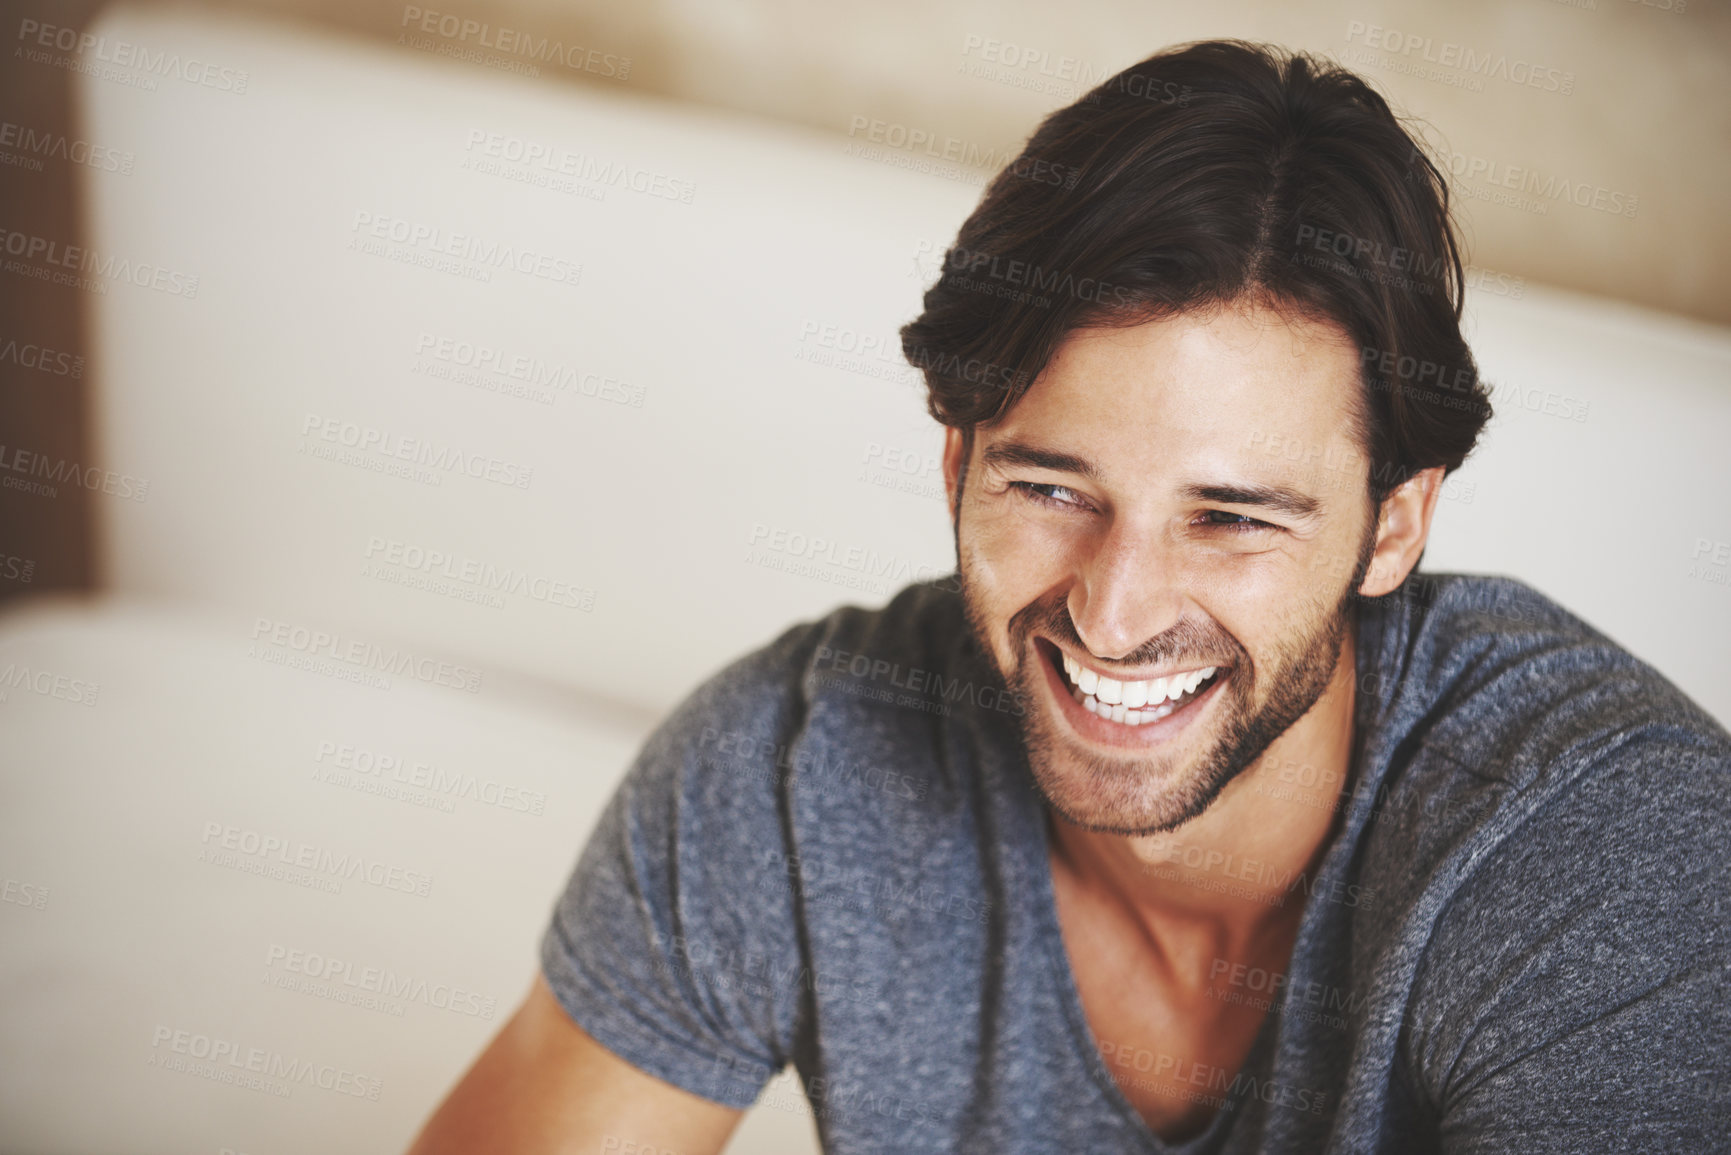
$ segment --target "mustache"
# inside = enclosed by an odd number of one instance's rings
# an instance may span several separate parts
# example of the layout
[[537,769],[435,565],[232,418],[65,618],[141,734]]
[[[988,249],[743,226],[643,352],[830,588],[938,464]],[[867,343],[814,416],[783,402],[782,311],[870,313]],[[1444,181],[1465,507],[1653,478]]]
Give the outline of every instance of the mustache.
[[[1146,641],[1120,659],[1095,659],[1103,665],[1120,664],[1127,668],[1198,662],[1238,668],[1244,665],[1245,652],[1235,639],[1218,627],[1189,617],[1184,617],[1167,629]],[[1036,633],[1065,644],[1074,650],[1092,655],[1092,651],[1081,638],[1063,598],[1046,603],[1034,602],[1019,611],[1008,621],[1008,631],[1018,653],[1025,652],[1028,638]]]

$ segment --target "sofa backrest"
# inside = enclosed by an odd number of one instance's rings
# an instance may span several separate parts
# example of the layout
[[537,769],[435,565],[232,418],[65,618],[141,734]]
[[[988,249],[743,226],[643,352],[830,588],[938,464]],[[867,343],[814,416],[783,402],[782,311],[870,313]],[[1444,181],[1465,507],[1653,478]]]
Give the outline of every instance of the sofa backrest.
[[[219,606],[251,630],[301,629],[423,646],[484,670],[516,668],[658,712],[724,661],[841,602],[879,604],[904,583],[953,568],[934,425],[896,337],[981,189],[977,174],[901,149],[635,96],[626,84],[561,88],[420,50],[338,42],[239,21],[120,7],[102,17],[99,32],[246,73],[244,90],[168,77],[150,91],[84,76],[81,97],[90,138],[136,156],[129,173],[86,169],[92,246],[152,271],[93,296],[98,438],[106,466],[147,485],[142,498],[101,501],[106,581],[116,591]],[[1501,412],[1480,450],[1446,490],[1425,567],[1508,574],[1532,582],[1656,664],[1722,718],[1731,717],[1731,655],[1704,639],[1731,637],[1730,494],[1731,332],[1488,275],[1471,298],[1473,340]]]

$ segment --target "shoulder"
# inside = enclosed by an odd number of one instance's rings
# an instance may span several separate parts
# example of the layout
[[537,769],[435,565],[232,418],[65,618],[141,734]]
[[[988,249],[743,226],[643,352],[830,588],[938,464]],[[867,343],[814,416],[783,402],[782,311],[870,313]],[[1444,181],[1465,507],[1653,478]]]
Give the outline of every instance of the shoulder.
[[1469,795],[1495,803],[1447,825],[1452,849],[1439,866],[1455,880],[1454,912],[1483,905],[1483,895],[1507,884],[1522,893],[1499,895],[1499,910],[1535,914],[1534,905],[1593,889],[1609,895],[1641,884],[1689,849],[1727,842],[1731,827],[1731,735],[1655,669],[1524,583],[1505,578],[1430,575],[1388,614],[1409,619],[1383,632],[1377,670],[1396,679],[1379,704],[1375,733],[1381,748],[1399,750],[1389,774],[1424,790]]
[[1589,764],[1610,765],[1619,747],[1650,741],[1721,754],[1731,749],[1731,735],[1660,672],[1535,589],[1515,579],[1453,574],[1415,574],[1374,610],[1380,626],[1368,689],[1377,700],[1378,726],[1408,733],[1467,773],[1520,789],[1543,786],[1545,778]]
[[671,737],[688,737],[722,725],[759,735],[781,731],[802,721],[811,704],[841,677],[866,684],[885,680],[892,671],[946,667],[962,622],[959,597],[941,581],[915,583],[902,589],[883,608],[871,609],[849,604],[837,608],[822,617],[794,624],[771,641],[729,663],[699,684],[675,709],[663,725]]
[[[813,923],[798,865],[828,845],[845,861],[874,862],[894,840],[859,834],[880,813],[904,823],[911,808],[872,805],[901,781],[835,768],[834,750],[854,750],[860,725],[838,713],[815,675],[822,664],[845,652],[844,669],[859,654],[895,662],[924,661],[949,615],[941,588],[910,586],[879,611],[849,605],[792,627],[704,679],[653,731],[620,783],[581,853],[543,939],[542,964],[550,985],[575,1021],[616,1054],[685,1089],[736,1106],[749,1106],[766,1079],[793,1054],[810,1022],[804,975]],[[796,792],[795,783],[819,772],[825,781]]]
[[907,586],[878,610],[845,604],[820,618],[791,625],[773,640],[729,663],[699,684],[651,734],[638,769],[648,775],[651,766],[688,770],[692,785],[718,804],[747,795],[765,796],[765,791],[740,791],[742,774],[763,784],[780,784],[812,745],[846,743],[849,728],[868,724],[860,713],[904,694],[929,691],[954,664],[955,651],[966,632],[958,595],[941,579]]
[[1731,860],[1731,752],[1693,736],[1652,726],[1602,750],[1556,786],[1503,793],[1494,825],[1495,839],[1472,838],[1423,942],[1406,1021],[1406,1055],[1432,1102],[1445,1108],[1496,1087],[1523,1103],[1550,1098],[1564,1115],[1597,1098],[1638,1112],[1656,1103],[1691,1113],[1731,1081],[1731,1055],[1722,1045],[1731,1032],[1730,974]]
[[1529,587],[1509,579],[1438,577],[1405,632],[1404,685],[1387,707],[1410,721],[1401,728],[1418,768],[1495,802],[1447,834],[1449,848],[1410,913],[1427,923],[1405,1030],[1410,1061],[1438,1105],[1523,1070],[1535,1078],[1567,1071],[1583,1049],[1618,1055],[1627,1069],[1652,1069],[1671,1059],[1706,1061],[1716,1031],[1729,1028],[1721,986],[1727,969],[1726,906],[1731,889],[1731,737],[1657,671]]

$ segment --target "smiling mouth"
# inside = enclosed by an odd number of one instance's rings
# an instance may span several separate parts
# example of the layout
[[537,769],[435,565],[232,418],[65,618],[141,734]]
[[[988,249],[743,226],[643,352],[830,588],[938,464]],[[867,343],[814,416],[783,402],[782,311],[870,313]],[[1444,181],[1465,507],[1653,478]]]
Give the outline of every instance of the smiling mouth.
[[1204,666],[1174,672],[1164,677],[1142,680],[1126,680],[1107,677],[1077,661],[1042,639],[1042,649],[1048,650],[1047,659],[1061,675],[1061,682],[1080,706],[1103,720],[1135,727],[1158,721],[1182,709],[1205,694],[1229,673],[1230,667]]

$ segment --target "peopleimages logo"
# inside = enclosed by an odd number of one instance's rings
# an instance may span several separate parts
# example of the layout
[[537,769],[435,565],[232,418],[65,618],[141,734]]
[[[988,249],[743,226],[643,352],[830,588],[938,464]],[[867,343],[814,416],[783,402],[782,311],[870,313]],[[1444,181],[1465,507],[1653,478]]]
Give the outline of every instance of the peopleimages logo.
[[782,877],[762,880],[765,885],[777,888],[793,885],[805,887],[812,900],[825,902],[822,891],[834,897],[838,892],[852,898],[864,900],[865,908],[883,913],[896,908],[911,908],[955,917],[964,921],[986,923],[990,918],[993,902],[976,894],[945,891],[904,872],[897,876],[879,875],[868,869],[848,867],[825,858],[784,854],[774,849],[765,851],[762,866],[775,869]]
[[69,27],[47,24],[31,19],[21,19],[15,53],[35,63],[64,64],[65,60],[48,58],[47,49],[77,56],[78,63],[87,65],[86,56],[96,61],[167,78],[171,77],[195,85],[238,94],[245,94],[249,77],[244,70],[222,67],[162,50],[153,52],[144,46],[124,40],[113,40]]
[[376,1101],[380,1098],[383,1081],[342,1067],[300,1059],[268,1048],[244,1045],[237,1041],[159,1024],[154,1028],[150,1066],[289,1097],[295,1084],[305,1084],[335,1093]]
[[461,584],[486,593],[522,596],[551,605],[588,611],[593,610],[596,590],[590,588],[509,567],[500,568],[490,562],[377,535],[371,535],[365,553],[364,576],[387,576],[399,572]]
[[758,551],[765,551],[804,561],[826,565],[865,576],[902,583],[934,580],[951,574],[950,566],[934,566],[856,545],[850,546],[828,537],[808,534],[782,527],[771,527],[763,523],[755,523],[748,537],[748,544]]
[[123,282],[190,299],[197,298],[199,277],[162,266],[110,254],[104,255],[91,248],[67,244],[52,238],[0,228],[0,253],[19,259],[6,262],[6,271],[101,293],[107,292],[103,281]]
[[[439,336],[423,331],[416,342],[416,354],[445,364],[523,383],[525,392],[537,400],[541,394],[530,391],[544,391],[549,403],[555,393],[564,392],[637,408],[643,408],[646,392],[644,387],[598,373],[546,362],[534,356],[505,350],[482,343]],[[504,388],[498,383],[485,384],[486,377],[471,379],[454,373],[448,374],[460,383],[515,394],[516,390]]]
[[29,909],[44,910],[49,899],[50,892],[47,887],[11,878],[4,878],[0,883],[0,901]]
[[1349,43],[1361,40],[1367,46],[1402,57],[1411,57],[1415,52],[1424,63],[1454,70],[1481,79],[1500,79],[1513,84],[1569,95],[1574,91],[1575,74],[1492,51],[1482,51],[1451,41],[1438,41],[1427,35],[1410,33],[1353,20],[1349,22],[1346,39]]
[[1309,223],[1301,223],[1297,231],[1296,242],[1299,247],[1309,246],[1314,250],[1357,261],[1380,265],[1399,272],[1411,271],[1428,278],[1441,278],[1449,268],[1440,254],[1427,260],[1422,253],[1400,246],[1385,246],[1378,240],[1325,229]]
[[420,976],[401,974],[387,967],[360,964],[329,955],[272,943],[266,951],[266,969],[284,972],[283,979],[293,976],[308,982],[279,981],[277,985],[340,1002],[352,1001],[356,994],[370,994],[404,1002],[418,1002],[431,1008],[490,1021],[497,1010],[497,998],[448,983],[434,982]]
[[983,147],[973,142],[942,134],[927,128],[896,122],[888,122],[857,113],[850,120],[848,135],[857,141],[862,137],[867,142],[969,167],[993,170],[1001,169],[1013,159],[1012,153],[995,147]]
[[979,60],[1010,69],[1033,73],[1041,77],[1065,83],[1064,88],[1093,86],[1110,75],[1107,69],[1068,55],[1053,58],[1049,52],[970,33],[964,38],[962,54],[965,58],[977,53]]
[[1108,1039],[1100,1039],[1099,1048],[1103,1060],[1119,1067],[1152,1074],[1154,1079],[1142,1079],[1127,1075],[1128,1081],[1136,1088],[1221,1109],[1231,1109],[1237,1095],[1253,1096],[1266,1104],[1319,1115],[1324,1113],[1328,1093],[1270,1079],[1262,1082],[1245,1072],[1234,1073],[1222,1067]]
[[42,453],[0,444],[0,486],[48,497],[58,496],[58,484],[68,484],[130,500],[143,501],[149,492],[149,481],[128,474],[49,457]]
[[407,31],[433,35],[462,46],[473,45],[477,48],[491,50],[542,64],[556,64],[566,68],[622,81],[628,79],[632,62],[629,58],[574,44],[569,45],[550,37],[504,26],[495,27],[490,24],[449,13],[410,5],[404,7],[400,26]]
[[535,467],[428,441],[424,439],[307,412],[302,423],[302,439],[314,437],[333,446],[438,470],[460,473],[471,478],[514,488],[529,488]]
[[432,875],[354,853],[211,820],[204,822],[198,859],[209,864],[237,869],[249,873],[279,876],[297,871],[308,877],[287,877],[283,880],[337,893],[343,881],[355,880],[382,889],[427,898],[433,881]]
[[700,744],[714,746],[719,757],[705,760],[705,764],[725,769],[728,773],[767,777],[772,781],[778,780],[777,769],[784,769],[797,772],[796,785],[805,789],[825,792],[841,787],[864,789],[910,800],[923,801],[929,789],[929,782],[888,768],[827,757],[805,748],[797,749],[743,732],[705,726],[700,735]]
[[1723,586],[1731,585],[1731,569],[1725,568],[1731,565],[1731,542],[1703,537],[1697,537],[1690,558],[1690,565],[1685,575],[1696,580]]
[[[334,633],[261,617],[257,619],[253,628],[249,656],[296,666],[319,658],[340,663],[357,673],[371,674],[376,672],[412,677],[420,682],[478,692],[481,686],[482,670],[417,655],[412,651],[344,637]],[[284,660],[290,656],[301,658],[300,662]]]
[[326,769],[333,769],[345,777],[353,788],[376,787],[365,792],[383,793],[394,786],[405,787],[414,792],[426,794],[446,804],[440,809],[451,810],[449,799],[465,799],[502,810],[537,815],[545,814],[547,799],[545,793],[508,784],[492,779],[350,744],[326,740],[319,743],[313,760]]
[[[509,245],[407,219],[357,209],[351,228],[350,249],[401,260],[412,254],[425,259],[405,261],[449,271],[439,262],[467,262],[474,266],[473,273],[487,274],[476,279],[490,279],[490,269],[506,269],[555,283],[575,286],[581,284],[582,264],[525,247]],[[385,247],[388,243],[403,247],[398,254]]]
[[[32,159],[47,157],[123,175],[132,173],[135,161],[133,152],[117,150],[48,130],[42,130],[0,119],[0,149],[16,150]],[[41,170],[40,161],[28,167]]]
[[11,691],[20,690],[89,707],[96,705],[100,684],[75,676],[21,664],[14,661],[0,669],[0,703],[7,701]]
[[0,346],[0,362],[10,362],[22,367],[57,376],[65,376],[75,379],[81,378],[85,362],[85,357],[55,350],[38,344],[28,342],[21,344],[14,338],[6,338]]
[[856,685],[879,683],[907,693],[889,698],[902,705],[920,697],[947,704],[965,703],[980,708],[1022,716],[1027,712],[1019,694],[1000,685],[977,685],[970,679],[958,675],[912,666],[866,654],[820,646],[813,661],[818,683],[848,690],[848,682],[837,676],[844,674]]
[[[1035,293],[1072,297],[1079,300],[1124,307],[1132,303],[1132,294],[1127,288],[1090,277],[1077,278],[1070,272],[1060,269],[1049,269],[1023,260],[1002,257],[997,254],[955,245],[946,254],[946,264],[950,270],[964,274],[975,283],[982,283],[981,278],[1027,289]],[[1033,302],[1042,307],[1049,303],[1049,297],[1035,297]]]
[[[1457,180],[1457,192],[1482,199],[1497,199],[1467,187],[1473,182],[1488,187],[1499,195],[1504,188],[1517,195],[1501,198],[1513,206],[1545,215],[1551,202],[1559,202],[1631,219],[1637,216],[1640,199],[1637,195],[1597,184],[1477,155],[1444,149],[1434,158]],[[1418,152],[1415,148],[1411,154],[1415,160]]]
[[621,188],[654,199],[691,203],[695,193],[695,183],[643,168],[544,143],[481,129],[470,129],[465,149],[472,160],[477,152],[484,158],[540,170],[551,176],[569,177],[582,184]]
[[36,565],[36,560],[0,552],[0,580],[16,581],[22,584],[31,583]]

